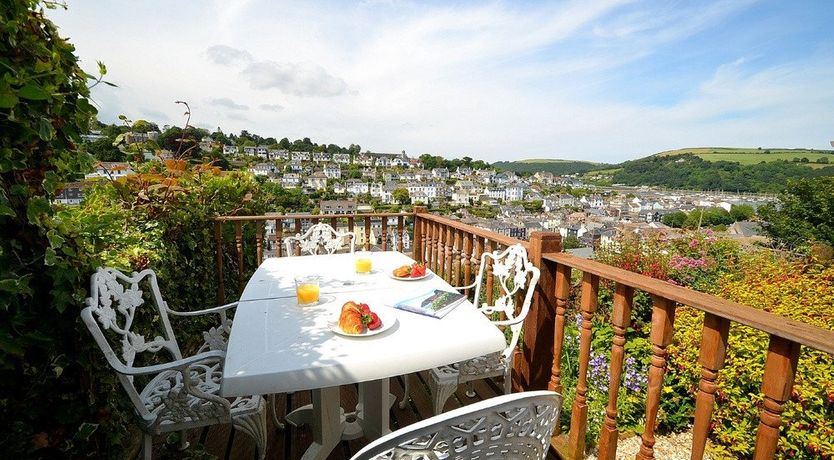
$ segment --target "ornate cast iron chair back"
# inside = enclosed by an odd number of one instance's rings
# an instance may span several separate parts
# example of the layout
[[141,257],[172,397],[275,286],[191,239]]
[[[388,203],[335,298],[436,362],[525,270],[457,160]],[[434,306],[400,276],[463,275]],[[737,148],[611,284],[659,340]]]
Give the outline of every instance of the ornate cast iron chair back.
[[289,237],[285,239],[286,252],[289,257],[294,255],[295,244],[299,246],[302,253],[306,253],[310,255],[318,254],[321,249],[324,249],[328,254],[332,254],[342,249],[344,245],[344,238],[350,238],[350,252],[353,253],[355,244],[356,236],[354,232],[339,233],[334,228],[327,224],[323,223],[319,223],[312,226],[303,234],[297,234],[293,237]]
[[[518,341],[523,321],[528,313],[531,305],[533,293],[541,272],[528,259],[526,250],[520,243],[509,247],[502,251],[496,251],[482,254],[478,276],[475,283],[475,306],[491,319],[496,326],[509,327],[512,333],[509,345],[504,354],[506,358],[510,356]],[[494,298],[493,305],[485,304],[486,297],[483,292],[486,288],[485,281],[485,274],[488,260],[492,262],[492,273],[500,294]],[[516,304],[516,297],[523,294],[520,306]]]
[[496,397],[460,408],[413,424],[389,434],[371,443],[356,454],[351,460],[380,460],[384,459],[415,460],[446,458],[487,458],[544,459],[548,453],[552,432],[559,418],[562,397],[558,394],[548,391],[533,391]]

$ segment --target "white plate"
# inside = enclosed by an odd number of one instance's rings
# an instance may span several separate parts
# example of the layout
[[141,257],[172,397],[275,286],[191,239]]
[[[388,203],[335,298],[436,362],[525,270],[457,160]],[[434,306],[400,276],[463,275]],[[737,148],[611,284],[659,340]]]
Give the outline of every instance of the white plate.
[[427,270],[425,274],[419,277],[398,277],[394,275],[392,271],[388,272],[389,277],[395,280],[404,281],[415,281],[424,279],[430,276],[431,274],[432,273]]
[[332,319],[328,324],[331,330],[338,335],[355,338],[367,337],[377,335],[393,327],[398,321],[398,320],[395,310],[383,307],[371,310],[378,315],[382,323],[381,327],[375,330],[371,330],[366,328],[364,333],[360,334],[348,334],[341,329],[338,324],[338,314],[333,321]]

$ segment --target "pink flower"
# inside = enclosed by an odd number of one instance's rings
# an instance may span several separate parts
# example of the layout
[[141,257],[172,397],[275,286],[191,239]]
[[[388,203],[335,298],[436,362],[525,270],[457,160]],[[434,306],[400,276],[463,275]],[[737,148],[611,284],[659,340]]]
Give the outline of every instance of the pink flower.
[[697,239],[692,239],[689,243],[689,247],[692,249],[696,248],[698,246],[699,242]]

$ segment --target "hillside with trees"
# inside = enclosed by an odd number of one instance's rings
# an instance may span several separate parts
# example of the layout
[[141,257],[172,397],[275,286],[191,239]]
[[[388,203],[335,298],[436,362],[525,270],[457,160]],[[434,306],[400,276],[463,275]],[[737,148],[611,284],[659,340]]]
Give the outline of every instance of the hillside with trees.
[[555,175],[582,174],[593,170],[610,168],[612,165],[582,161],[562,160],[523,160],[521,161],[500,161],[492,164],[494,167],[500,170],[515,172],[521,174],[532,174],[540,171],[549,172]]
[[737,162],[719,161],[707,161],[693,154],[683,154],[674,156],[652,156],[622,163],[621,169],[613,174],[612,183],[635,186],[643,185],[682,189],[721,190],[748,192],[778,192],[783,190],[788,180],[828,176],[834,176],[834,165],[820,168],[810,168],[802,164],[781,160],[770,162],[744,165]]

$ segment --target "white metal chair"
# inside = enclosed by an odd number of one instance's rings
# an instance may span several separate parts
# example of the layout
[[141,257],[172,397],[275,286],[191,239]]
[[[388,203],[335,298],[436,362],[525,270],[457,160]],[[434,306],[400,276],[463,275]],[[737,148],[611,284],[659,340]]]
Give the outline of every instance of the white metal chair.
[[[513,365],[513,355],[518,342],[523,322],[529,311],[534,290],[541,272],[528,260],[526,248],[519,244],[507,247],[504,251],[497,251],[482,254],[478,275],[474,283],[456,289],[461,290],[475,288],[474,301],[476,307],[498,327],[509,328],[510,336],[508,346],[501,352],[431,369],[429,382],[435,415],[441,413],[446,401],[456,390],[459,384],[468,383],[467,396],[475,397],[470,383],[475,380],[503,376],[504,392],[508,395],[511,391],[511,372]],[[488,260],[492,260],[492,272],[499,288],[499,294],[494,300],[494,305],[487,305],[480,300],[484,290],[485,272]],[[410,379],[406,376],[405,392],[399,407],[404,408],[409,397]],[[516,296],[523,294],[523,300],[520,309],[516,306]]]
[[559,418],[562,397],[557,393],[548,391],[532,391],[522,393],[500,396],[472,404],[410,425],[380,438],[359,451],[351,460],[408,460],[493,458],[498,459],[544,459],[548,453],[552,432]]
[[354,232],[349,232],[339,233],[330,225],[323,223],[319,223],[312,226],[303,234],[297,234],[293,237],[289,237],[285,239],[286,252],[288,256],[294,256],[294,245],[296,244],[300,247],[301,251],[313,255],[318,254],[320,249],[324,249],[329,255],[343,248],[345,237],[350,237],[350,252],[353,253],[355,244],[356,236]]
[[[182,430],[180,449],[188,448],[184,430],[214,424],[229,423],[254,438],[260,459],[265,458],[266,438],[266,407],[263,398],[259,395],[229,399],[219,396],[227,339],[232,323],[225,312],[238,305],[235,303],[193,312],[178,312],[171,310],[161,296],[155,273],[150,269],[128,276],[112,268],[99,268],[91,278],[91,293],[80,315],[112,368],[117,372],[119,380],[135,407],[144,434],[142,451],[145,459],[151,459],[152,435]],[[219,315],[220,325],[203,333],[205,342],[195,355],[184,359],[170,324],[169,314],[186,317],[214,314]],[[170,356],[169,360],[162,359],[160,364],[136,365],[136,358],[154,360],[160,350],[165,350]],[[150,298],[156,306],[146,305],[146,298]],[[146,293],[139,287],[150,286],[150,292]],[[137,323],[153,325],[146,328],[139,327]],[[145,332],[155,334],[146,339]]]

